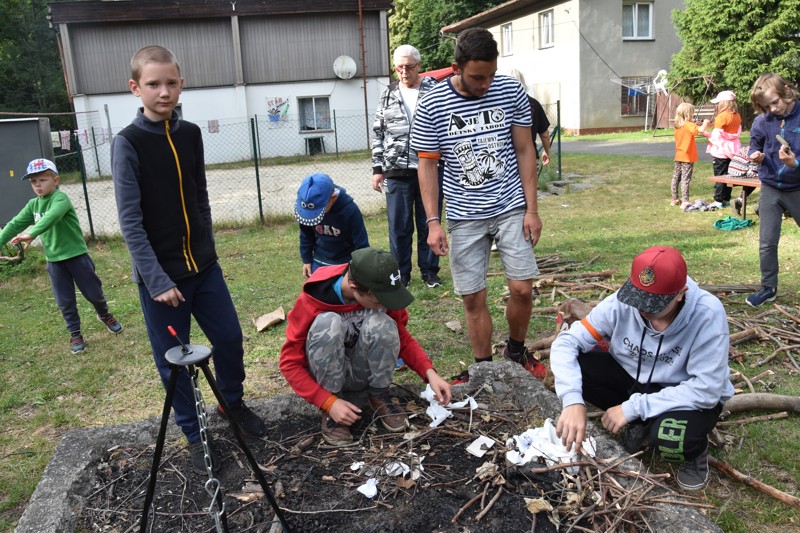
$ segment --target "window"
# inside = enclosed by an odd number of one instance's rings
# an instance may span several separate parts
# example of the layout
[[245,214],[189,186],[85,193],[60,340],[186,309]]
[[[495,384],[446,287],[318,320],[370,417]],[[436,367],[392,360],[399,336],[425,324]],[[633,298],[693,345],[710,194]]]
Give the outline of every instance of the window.
[[647,77],[640,76],[636,77],[625,77],[621,78],[621,116],[645,116],[647,111],[648,89],[652,83],[652,77]]
[[331,121],[329,101],[329,97],[310,97],[306,98],[298,98],[298,102],[300,125],[301,131],[320,130],[331,129]]
[[508,23],[501,26],[501,37],[502,55],[505,56],[512,55],[512,24]]
[[652,3],[627,3],[623,5],[623,18],[622,23],[624,40],[647,39],[652,39]]
[[553,47],[554,43],[554,22],[553,9],[539,14],[539,48]]

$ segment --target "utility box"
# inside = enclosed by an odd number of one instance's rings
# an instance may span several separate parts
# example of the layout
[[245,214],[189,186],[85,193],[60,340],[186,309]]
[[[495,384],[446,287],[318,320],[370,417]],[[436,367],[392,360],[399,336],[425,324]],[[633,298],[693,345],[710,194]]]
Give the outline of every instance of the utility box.
[[38,158],[44,158],[54,161],[54,152],[51,138],[49,118],[26,118],[20,119],[0,120],[0,225],[4,225],[14,217],[35,194],[27,180],[21,181],[26,172],[27,165],[32,160]]

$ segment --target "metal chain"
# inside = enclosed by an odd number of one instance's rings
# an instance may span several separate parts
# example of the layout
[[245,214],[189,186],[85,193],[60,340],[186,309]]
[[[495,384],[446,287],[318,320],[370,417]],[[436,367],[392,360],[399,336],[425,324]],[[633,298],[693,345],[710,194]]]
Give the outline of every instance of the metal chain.
[[[221,518],[225,511],[225,505],[221,498],[220,484],[219,480],[214,477],[207,430],[207,415],[202,392],[198,384],[198,372],[197,368],[192,367],[190,372],[194,395],[196,412],[199,424],[201,441],[203,446],[204,454],[204,461],[209,480],[205,483],[204,487],[206,491],[211,498],[210,504],[207,510],[215,521],[216,529],[218,533],[223,533]],[[220,511],[216,510],[218,499]]]

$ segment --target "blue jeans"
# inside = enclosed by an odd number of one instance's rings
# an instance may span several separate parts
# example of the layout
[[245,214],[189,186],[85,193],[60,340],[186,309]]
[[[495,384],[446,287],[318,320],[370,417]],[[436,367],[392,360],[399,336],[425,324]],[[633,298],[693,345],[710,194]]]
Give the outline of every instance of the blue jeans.
[[[170,366],[165,357],[167,350],[180,345],[167,329],[171,324],[184,344],[189,344],[192,315],[212,345],[215,376],[220,390],[230,408],[239,407],[243,394],[243,383],[245,376],[243,357],[243,335],[236,311],[218,263],[214,264],[195,276],[177,281],[177,288],[186,300],[176,308],[154,301],[144,284],[139,284],[140,301],[155,363],[165,390],[169,383]],[[172,406],[176,422],[191,443],[200,439],[194,396],[189,374],[185,367],[179,367],[179,374]]]
[[77,306],[75,287],[76,285],[83,295],[94,307],[99,316],[108,312],[108,306],[102,288],[102,283],[95,271],[95,266],[88,253],[64,260],[55,262],[47,262],[46,268],[51,281],[52,289],[56,303],[66,323],[67,331],[71,333],[78,333],[81,329],[81,324]]
[[[385,184],[390,246],[390,250],[397,260],[399,265],[401,275],[410,278],[412,267],[412,248],[415,224],[417,232],[417,263],[422,275],[435,274],[439,272],[439,257],[431,251],[427,243],[428,229],[424,207],[417,175],[403,179],[387,178]],[[439,171],[439,190],[438,211],[441,217],[443,199],[442,182],[443,172]]]

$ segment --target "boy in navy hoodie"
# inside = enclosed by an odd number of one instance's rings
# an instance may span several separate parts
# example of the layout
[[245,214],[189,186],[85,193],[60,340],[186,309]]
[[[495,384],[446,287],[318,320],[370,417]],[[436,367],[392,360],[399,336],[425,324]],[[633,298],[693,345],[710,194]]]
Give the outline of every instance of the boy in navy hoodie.
[[[229,407],[229,412],[218,411],[222,417],[234,419],[245,434],[259,438],[267,433],[266,425],[242,401],[245,375],[242,330],[216,254],[204,163],[202,134],[196,125],[179,119],[175,110],[184,82],[176,58],[170,50],[159,46],[148,46],[139,50],[131,60],[130,90],[143,102],[134,121],[114,138],[112,146],[112,173],[121,231],[131,255],[134,281],[138,284],[139,297],[155,362],[164,387],[168,387],[171,369],[164,353],[178,344],[167,329],[173,325],[179,338],[188,344],[190,340],[191,317],[195,319],[213,347],[213,363],[219,388]],[[202,439],[189,373],[181,367],[172,406],[176,422],[187,438],[193,466],[200,472],[217,469],[218,463],[210,435]]]
[[[631,453],[646,443],[652,443],[665,460],[678,463],[677,483],[687,491],[705,488],[708,477],[707,442],[724,404],[733,394],[728,365],[729,331],[725,310],[718,298],[699,287],[687,274],[686,264],[678,249],[657,245],[646,250],[634,259],[629,280],[616,292],[601,302],[582,320],[560,334],[551,347],[551,367],[554,374],[556,391],[564,407],[557,425],[557,433],[568,450],[584,441],[586,430],[585,400],[606,411],[601,419],[604,427],[615,434],[626,426],[625,448]],[[591,351],[596,343],[604,339],[609,341],[609,352]]]
[[329,266],[350,263],[352,251],[370,246],[363,218],[359,208],[343,187],[335,185],[332,179],[326,174],[317,173],[306,177],[300,185],[294,210],[294,214],[300,225],[300,253],[303,264],[303,274],[306,279],[320,266]]

